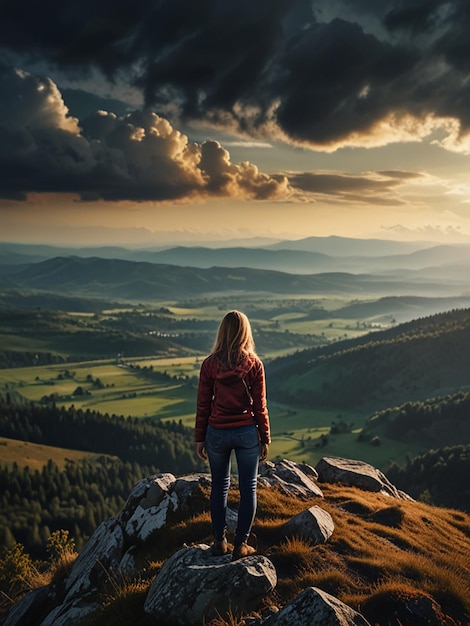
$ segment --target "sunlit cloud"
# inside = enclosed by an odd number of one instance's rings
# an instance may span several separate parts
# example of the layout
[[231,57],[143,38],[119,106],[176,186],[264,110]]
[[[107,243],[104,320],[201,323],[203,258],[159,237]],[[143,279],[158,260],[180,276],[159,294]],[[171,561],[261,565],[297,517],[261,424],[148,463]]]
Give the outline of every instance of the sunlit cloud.
[[273,145],[267,142],[247,141],[224,141],[224,145],[228,147],[240,147],[245,148],[266,149],[273,149]]
[[220,197],[244,199],[275,199],[285,197],[289,192],[287,177],[267,175],[249,162],[235,164],[231,162],[229,152],[217,141],[206,141],[201,144],[189,142],[188,137],[174,128],[169,121],[150,111],[142,112],[136,111],[120,117],[111,112],[99,111],[82,121],[70,116],[57,87],[51,79],[36,77],[20,69],[0,69],[0,186],[2,197],[24,199],[28,193],[37,192],[77,193],[83,200],[188,200],[207,197]]
[[427,224],[427,225],[412,228],[401,224],[395,224],[391,226],[381,226],[382,230],[403,236],[403,235],[422,238],[427,236],[431,240],[441,239],[443,236],[450,239],[461,238],[468,240],[468,235],[463,234],[461,226],[448,225],[444,226]]
[[398,189],[405,183],[421,179],[423,175],[418,172],[408,172],[396,170],[388,172],[371,172],[358,176],[328,172],[313,172],[293,173],[289,175],[289,180],[293,188],[304,193],[312,194],[313,198],[321,199],[332,198],[336,202],[345,202],[353,204],[371,204],[381,206],[398,206],[406,203],[398,194]]

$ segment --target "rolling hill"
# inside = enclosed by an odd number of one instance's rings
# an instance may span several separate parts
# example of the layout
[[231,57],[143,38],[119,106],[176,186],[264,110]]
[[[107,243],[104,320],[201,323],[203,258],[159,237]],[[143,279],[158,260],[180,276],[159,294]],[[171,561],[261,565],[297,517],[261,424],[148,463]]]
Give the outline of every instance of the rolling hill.
[[246,292],[284,295],[307,294],[323,294],[352,296],[376,294],[384,295],[459,296],[470,290],[470,280],[467,275],[458,277],[451,283],[441,278],[434,280],[430,275],[427,280],[410,270],[403,279],[400,274],[355,274],[344,272],[332,272],[303,275],[242,267],[233,268],[221,267],[199,268],[112,259],[71,257],[56,257],[42,262],[13,266],[2,266],[0,274],[0,281],[7,281],[9,289],[56,291],[68,295],[79,295],[113,299],[154,301],[197,296]]
[[339,342],[322,348],[309,349],[294,355],[276,359],[267,366],[270,383],[271,395],[276,399],[292,406],[309,406],[352,410],[359,408],[368,411],[383,409],[413,400],[421,400],[470,388],[470,309],[463,309],[435,315],[403,324],[389,330],[366,335],[357,339]]

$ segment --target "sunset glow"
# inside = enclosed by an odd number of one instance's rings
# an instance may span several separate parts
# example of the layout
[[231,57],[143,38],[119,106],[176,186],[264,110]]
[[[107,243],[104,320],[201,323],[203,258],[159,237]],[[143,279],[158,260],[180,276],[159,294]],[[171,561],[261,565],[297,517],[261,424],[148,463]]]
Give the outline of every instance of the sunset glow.
[[308,2],[297,0],[291,4],[215,2],[196,13],[185,0],[176,5],[171,2],[120,3],[118,7],[81,4],[80,16],[72,20],[65,4],[58,3],[51,15],[41,14],[27,1],[8,7],[0,25],[0,216],[2,241],[143,244],[255,237],[298,238],[310,235],[415,239],[446,242],[470,242],[469,186],[470,130],[468,85],[468,5],[463,1],[423,3],[413,9],[399,0],[360,3],[355,10],[346,0]]

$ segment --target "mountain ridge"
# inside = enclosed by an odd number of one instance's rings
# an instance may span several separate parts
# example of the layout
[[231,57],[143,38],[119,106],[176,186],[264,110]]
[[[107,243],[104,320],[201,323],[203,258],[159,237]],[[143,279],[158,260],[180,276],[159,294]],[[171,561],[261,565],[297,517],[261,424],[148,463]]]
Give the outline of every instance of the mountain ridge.
[[36,263],[1,268],[0,279],[10,288],[21,288],[62,291],[124,299],[166,299],[181,296],[182,292],[190,296],[220,292],[237,293],[241,291],[266,292],[281,294],[341,294],[354,295],[375,293],[379,295],[435,295],[459,296],[470,288],[468,276],[461,278],[457,276],[452,284],[446,284],[446,280],[423,280],[422,271],[416,275],[410,269],[405,280],[391,274],[385,276],[378,274],[354,274],[346,272],[329,272],[313,274],[292,274],[274,270],[254,269],[247,267],[228,268],[224,267],[196,268],[173,265],[90,257],[76,257],[57,257]]
[[[349,244],[349,255],[339,245],[333,250],[321,240],[317,247],[306,244],[304,250],[301,243],[295,246],[289,241],[281,242],[275,246],[258,246],[228,245],[217,247],[198,245],[161,246],[157,249],[133,249],[116,246],[86,247],[58,247],[50,246],[0,243],[0,263],[5,266],[44,261],[51,258],[73,256],[85,258],[92,257],[203,268],[218,267],[249,267],[253,269],[267,269],[297,274],[308,274],[321,272],[340,271],[360,273],[368,273],[380,271],[422,269],[461,264],[467,271],[470,267],[470,244],[442,244],[404,247],[404,242],[389,242],[378,240],[350,240],[356,244]],[[376,247],[371,247],[371,241],[377,241]],[[450,278],[452,274],[448,272],[446,277]],[[396,244],[391,246],[386,243]]]

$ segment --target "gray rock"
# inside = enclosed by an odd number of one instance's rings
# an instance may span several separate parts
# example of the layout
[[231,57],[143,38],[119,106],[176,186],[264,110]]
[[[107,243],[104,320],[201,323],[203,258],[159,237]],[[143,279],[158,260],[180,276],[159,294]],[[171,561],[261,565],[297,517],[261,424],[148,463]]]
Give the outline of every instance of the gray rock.
[[143,509],[147,509],[151,506],[157,505],[162,499],[164,494],[168,492],[169,487],[176,482],[175,476],[170,472],[146,477],[141,480],[133,487],[123,508],[119,516],[119,521],[125,525],[134,513],[138,505]]
[[178,499],[178,507],[184,509],[191,500],[191,499],[200,486],[210,487],[211,483],[211,479],[209,474],[201,473],[197,473],[178,477],[173,487]]
[[299,464],[286,459],[282,459],[274,462],[267,462],[261,465],[259,474],[258,483],[262,485],[276,487],[283,493],[307,499],[313,497],[323,497],[323,493],[313,479],[316,477],[316,470],[305,464]]
[[125,506],[127,521],[125,528],[126,535],[134,540],[145,541],[152,535],[154,531],[162,527],[166,522],[168,511],[176,509],[178,505],[178,496],[172,489],[176,482],[174,475],[168,473],[154,476],[148,481],[144,480],[139,482],[132,492]]
[[238,511],[235,510],[228,507],[227,506],[226,515],[226,521],[227,529],[232,532],[236,532],[236,531],[238,524]]
[[117,569],[124,551],[124,539],[122,529],[116,519],[112,518],[100,524],[76,559],[66,583],[66,602],[70,602],[74,597],[88,593],[97,589],[110,570]]
[[413,499],[405,493],[397,489],[382,472],[371,465],[362,461],[337,457],[324,457],[317,463],[316,468],[320,481],[331,483],[339,483],[350,486],[355,486],[368,491],[377,492],[393,497],[412,501]]
[[54,595],[48,586],[38,588],[34,589],[29,592],[11,608],[2,626],[24,626],[28,624],[37,623],[47,616],[54,606]]
[[85,596],[75,598],[69,603],[65,603],[59,606],[49,614],[45,620],[40,623],[40,626],[77,626],[89,615],[95,611],[101,604],[92,596],[83,595]]
[[171,617],[172,623],[184,626],[199,624],[206,620],[225,615],[230,610],[237,612],[246,612],[256,607],[261,599],[274,589],[277,579],[275,568],[271,561],[264,556],[256,555],[232,562],[229,554],[222,557],[212,557],[209,546],[202,544],[201,545],[180,550],[167,560],[149,590],[144,607],[145,612],[158,619]]
[[290,520],[284,526],[284,533],[288,536],[300,536],[314,544],[325,543],[334,531],[334,523],[330,514],[326,511],[317,506],[312,507],[298,514]]
[[210,485],[210,478],[205,474],[192,474],[176,479],[173,474],[167,474],[154,475],[149,479],[144,479],[137,484],[127,502],[122,515],[120,519],[124,522],[126,535],[133,541],[144,542],[148,540],[156,530],[160,529],[166,524],[168,513],[188,507],[194,493],[198,490],[200,485]]
[[263,626],[370,626],[369,622],[359,613],[333,596],[315,587],[308,587],[289,603],[282,608],[278,613],[266,621]]
[[138,546],[133,545],[126,551],[121,560],[119,564],[119,571],[123,574],[127,574],[131,576],[136,573],[137,570],[140,569],[140,552]]

